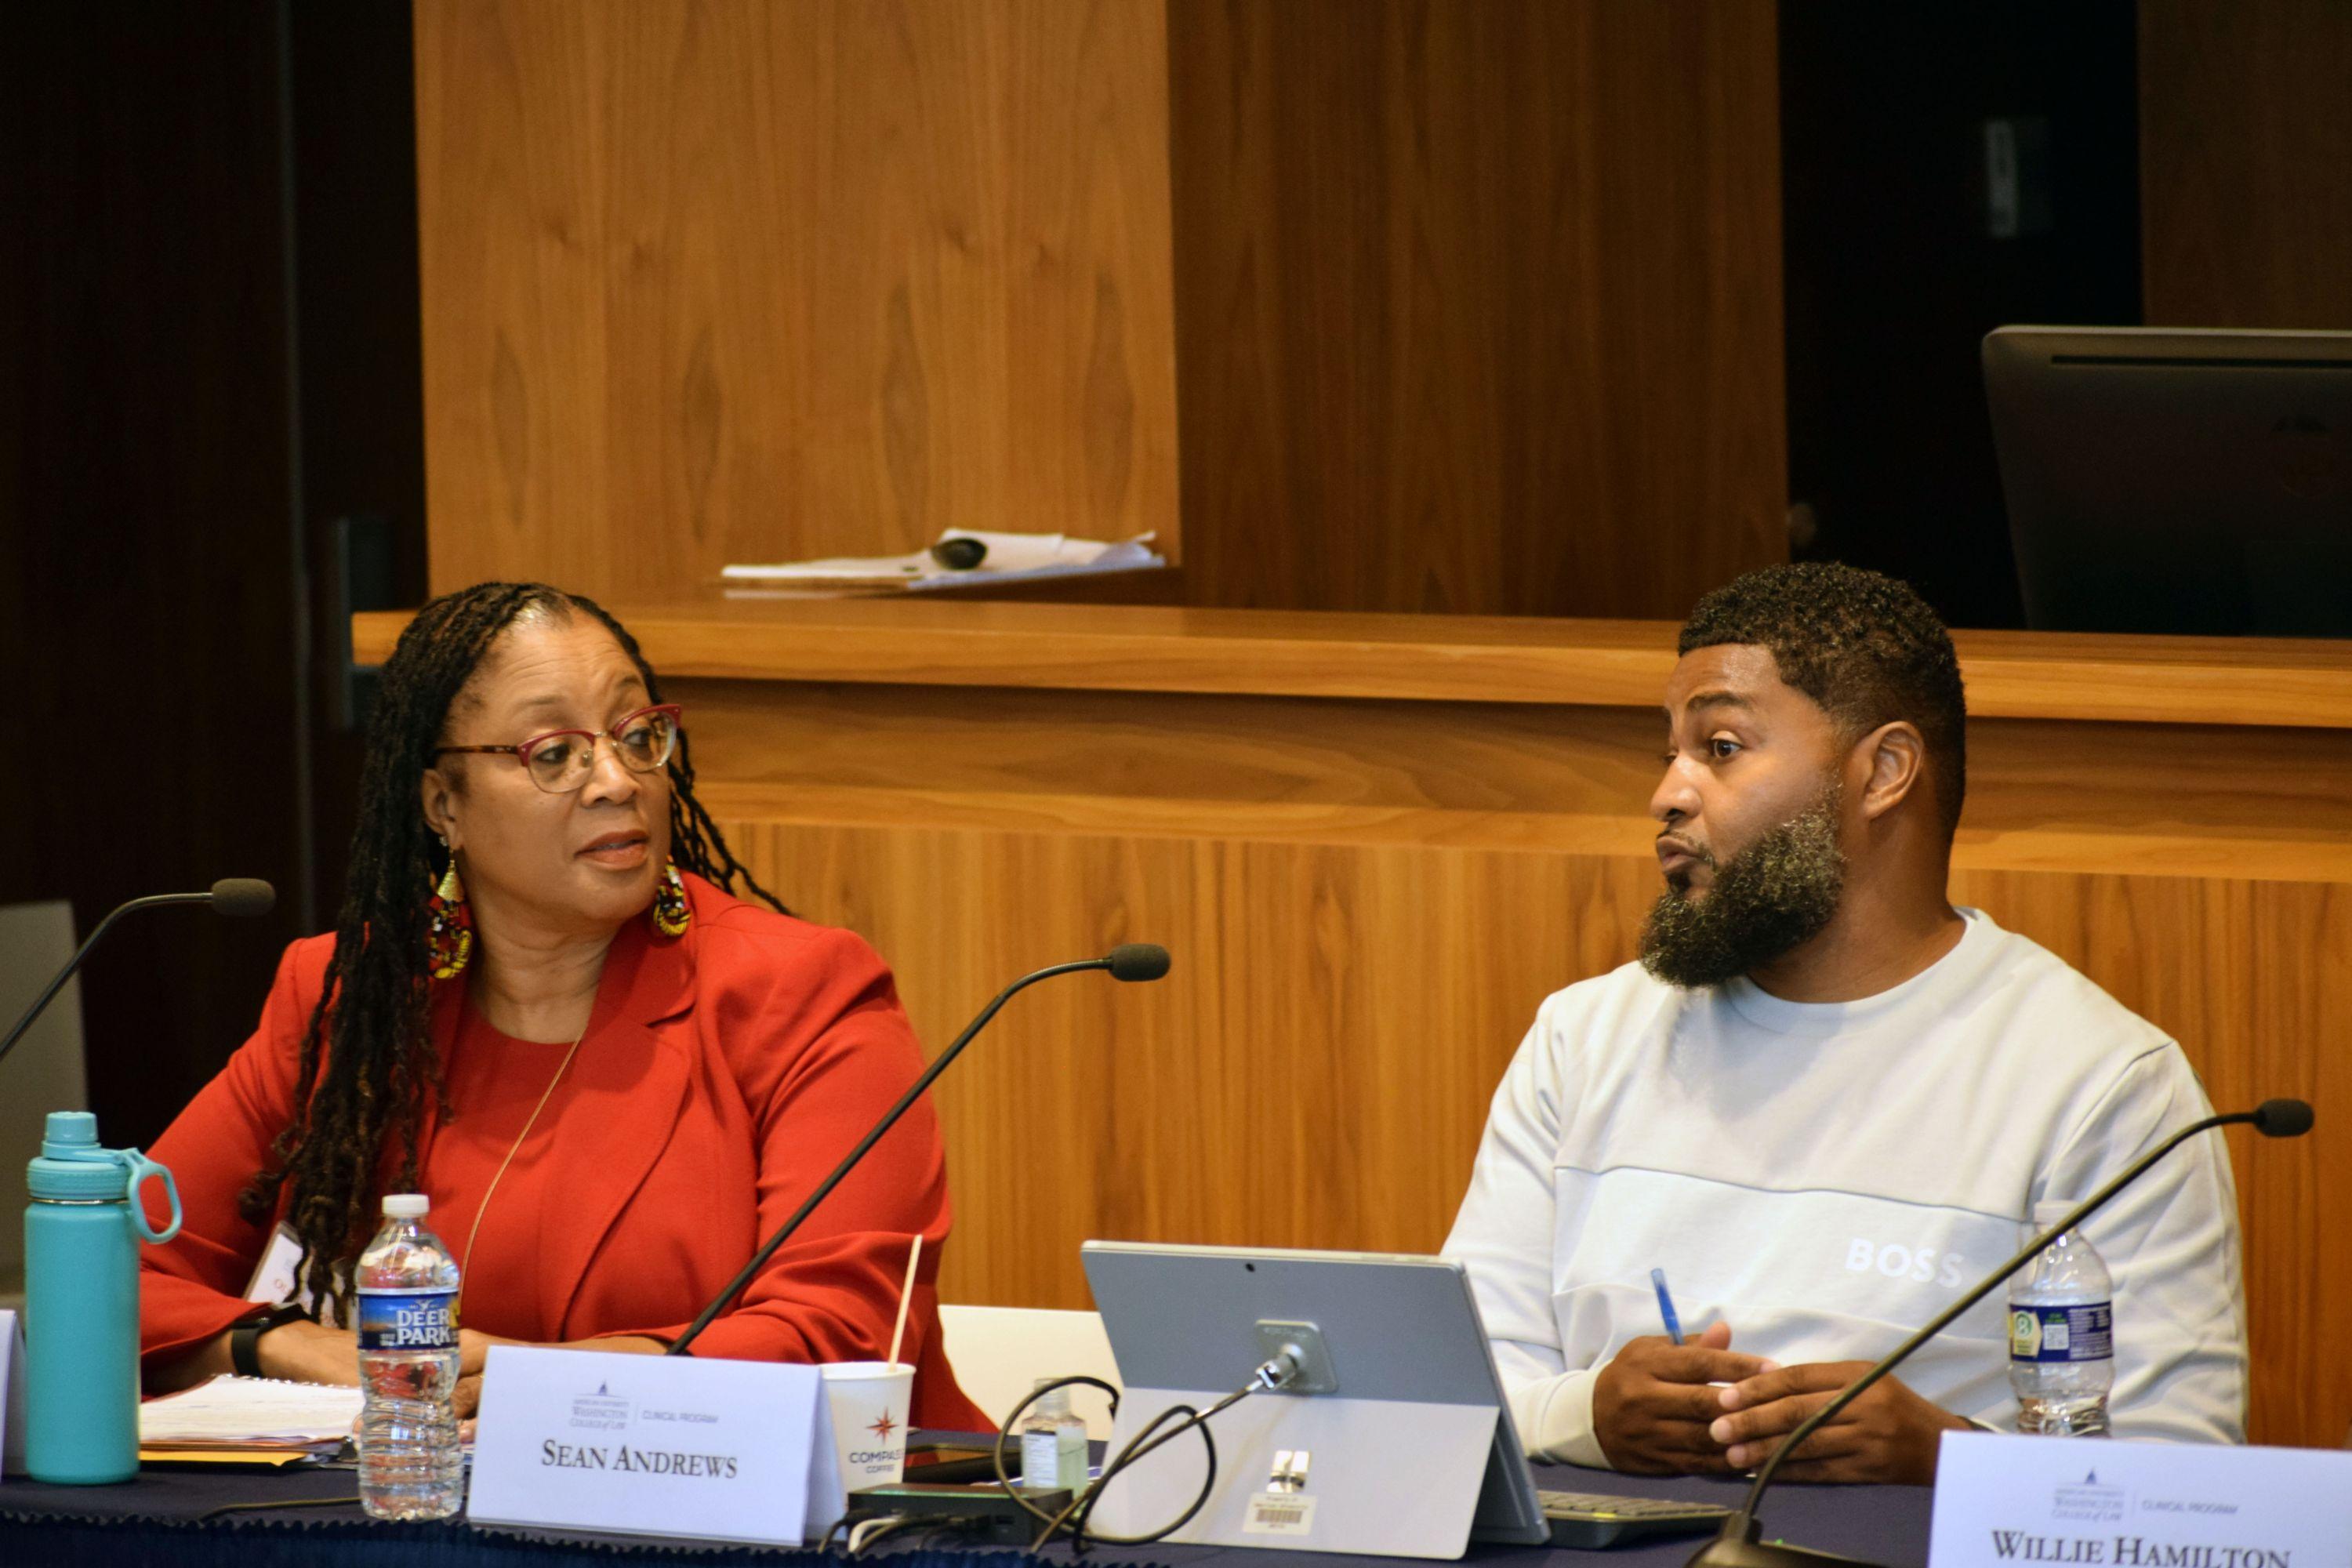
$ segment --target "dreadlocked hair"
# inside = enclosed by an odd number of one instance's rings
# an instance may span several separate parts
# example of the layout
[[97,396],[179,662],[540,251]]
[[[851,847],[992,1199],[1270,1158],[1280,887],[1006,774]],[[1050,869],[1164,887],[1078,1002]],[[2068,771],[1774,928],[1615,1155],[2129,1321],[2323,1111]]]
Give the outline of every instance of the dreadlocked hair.
[[[394,1152],[390,1191],[414,1191],[418,1183],[418,1142],[428,1097],[436,1110],[446,1110],[445,1088],[430,1034],[426,893],[446,871],[448,857],[419,809],[419,780],[432,763],[453,704],[501,634],[521,617],[589,616],[610,632],[637,668],[652,703],[662,701],[657,680],[632,635],[594,601],[539,584],[484,583],[433,600],[406,626],[383,668],[370,721],[357,819],[333,950],[300,1047],[292,1118],[238,1199],[248,1223],[266,1223],[285,1194],[285,1220],[302,1247],[302,1288],[348,1320],[353,1266],[373,1231],[387,1148]],[[688,738],[681,729],[669,763],[671,861],[732,892],[744,889],[781,911],[784,907],[743,868],[694,792]]]
[[1703,596],[1679,635],[1678,654],[1727,644],[1760,645],[1771,654],[1780,680],[1809,696],[1830,715],[1843,742],[1850,742],[1887,722],[1903,719],[1917,726],[1931,760],[1930,776],[1941,826],[1948,838],[1959,820],[1966,790],[1965,688],[1953,645],[1943,623],[1913,588],[1899,580],[1835,562],[1778,563],[1753,571]]

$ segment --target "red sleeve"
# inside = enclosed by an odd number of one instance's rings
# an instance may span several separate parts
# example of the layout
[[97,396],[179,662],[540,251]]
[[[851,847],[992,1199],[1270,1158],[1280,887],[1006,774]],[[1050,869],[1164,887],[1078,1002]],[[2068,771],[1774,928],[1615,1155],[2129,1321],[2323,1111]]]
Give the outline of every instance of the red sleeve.
[[[237,1196],[268,1160],[269,1145],[289,1121],[300,1045],[333,938],[329,936],[294,942],[280,961],[257,1030],[179,1115],[148,1153],[172,1171],[184,1209],[181,1232],[170,1244],[141,1247],[141,1317],[142,1364],[171,1359],[261,1310],[242,1295],[275,1226],[246,1221],[238,1213]],[[152,1184],[145,1189],[151,1220],[159,1226],[169,1217]]]
[[[715,1009],[704,1026],[718,1029],[753,1113],[758,1156],[758,1229],[762,1238],[775,1231],[919,1074],[922,1059],[888,971],[870,947],[848,931],[797,926],[793,952],[780,958],[766,940],[741,944],[712,942],[704,962],[743,954],[744,963],[724,965],[734,983],[708,987],[698,1005]],[[937,1263],[950,1224],[944,1156],[937,1119],[927,1098],[914,1105],[752,1281],[737,1303],[694,1342],[694,1352],[713,1357],[818,1363],[885,1357],[913,1235],[923,1233],[925,1253],[901,1358],[921,1364],[935,1335]],[[633,1331],[675,1340],[688,1324]]]

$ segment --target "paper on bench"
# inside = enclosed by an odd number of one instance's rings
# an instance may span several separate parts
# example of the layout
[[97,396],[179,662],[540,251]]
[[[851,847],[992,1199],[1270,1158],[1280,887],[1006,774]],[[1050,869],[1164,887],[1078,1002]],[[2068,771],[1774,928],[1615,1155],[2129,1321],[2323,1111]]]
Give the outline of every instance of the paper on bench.
[[731,585],[770,584],[803,586],[902,586],[909,588],[948,588],[987,582],[1150,568],[1166,564],[1153,547],[1154,532],[1116,542],[1077,539],[1061,534],[1029,534],[950,529],[941,533],[940,542],[960,539],[978,541],[988,548],[980,566],[961,571],[940,564],[927,551],[887,557],[824,559],[793,563],[730,564],[722,567],[721,577]]

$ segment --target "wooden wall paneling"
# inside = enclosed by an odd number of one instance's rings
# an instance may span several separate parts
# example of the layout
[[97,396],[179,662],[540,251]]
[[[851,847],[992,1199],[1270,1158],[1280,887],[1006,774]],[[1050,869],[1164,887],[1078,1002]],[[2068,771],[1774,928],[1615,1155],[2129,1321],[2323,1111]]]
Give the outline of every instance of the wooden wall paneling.
[[608,355],[603,281],[605,182],[595,160],[605,131],[595,89],[610,68],[605,8],[423,3],[415,26],[423,381],[425,426],[428,578],[435,593],[486,578],[526,578],[584,584],[600,580],[615,542],[606,502],[606,463],[613,445],[602,388]]
[[[1674,622],[948,602],[926,594],[888,600],[720,599],[614,605],[657,668],[679,677],[1052,690],[1210,693],[1591,706],[1654,711],[1675,661]],[[1955,636],[1971,716],[2098,723],[2352,729],[2336,700],[2352,676],[2352,640],[1963,631]],[[412,612],[357,614],[352,637],[362,663],[386,658]]]
[[[1653,721],[1631,709],[686,681],[705,797],[757,873],[809,916],[864,931],[894,963],[921,1036],[936,1048],[1013,974],[1130,939],[1166,942],[1177,967],[1158,985],[1128,988],[1080,977],[1022,996],[940,1094],[961,1218],[944,1283],[951,1298],[1036,1305],[1085,1305],[1075,1247],[1087,1237],[1424,1250],[1440,1245],[1464,1187],[1491,1089],[1544,994],[1625,960],[1657,883],[1641,814],[1654,768]],[[2352,771],[2352,737],[2327,731],[1992,721],[1972,728],[1972,790],[1953,894],[2042,942],[2184,1041],[2218,1105],[2301,1093],[2320,1109],[2322,1131],[2299,1144],[2235,1144],[2256,1360],[2256,1440],[2335,1444],[2352,1417],[2352,1388],[2329,1360],[2327,1329],[2352,1310],[2352,1271],[2312,1243],[2352,1221],[2352,1157],[2324,1131],[2352,1100],[2351,1068],[2326,1031],[2351,1003],[2352,822],[2336,782]],[[2295,822],[2293,853],[2263,840]]]
[[[939,1095],[959,1208],[959,1235],[942,1282],[951,1299],[1085,1306],[1076,1246],[1088,1237],[1433,1251],[1451,1224],[1493,1087],[1544,994],[1624,960],[1656,881],[1643,859],[1477,850],[730,822],[726,828],[759,875],[814,916],[865,931],[892,960],[920,1036],[936,1046],[1013,973],[1129,939],[1165,941],[1179,956],[1170,979],[1146,988],[1066,981],[1019,999]],[[2048,946],[2183,1040],[2218,1106],[2300,1093],[2331,1119],[2352,1100],[2352,1072],[2316,1023],[2349,1004],[2341,960],[2351,901],[2342,886],[1963,871],[1954,895]],[[2327,1328],[2352,1300],[2352,1269],[2312,1241],[2352,1222],[2344,1154],[2317,1139],[2294,1144],[2234,1142],[2254,1344],[2256,1440],[2332,1443],[2352,1415],[2352,1383],[2326,1354]]]
[[2148,322],[2165,325],[2352,330],[2352,10],[2336,0],[2243,0],[2223,6],[2195,0],[2138,0],[2144,296]]
[[420,205],[432,575],[436,591],[490,576],[545,577],[603,596],[681,595],[714,579],[724,563],[913,549],[950,525],[1113,536],[1156,529],[1176,552],[1175,440],[1164,21],[1157,5],[724,0],[690,6],[578,6],[561,0],[420,0],[416,28]]
[[2315,1130],[2303,1140],[2280,1143],[2235,1128],[2228,1135],[2240,1200],[2253,1366],[2253,1440],[2336,1447],[2352,1423],[2352,1365],[2328,1349],[2334,1327],[2352,1307],[2352,1254],[2326,1241],[2352,1228],[2352,1161],[2341,1130],[2352,1109],[2352,1052],[2345,1049],[2341,1020],[2352,1007],[2352,885],[2210,879],[1964,871],[1955,878],[1954,898],[1987,908],[2005,925],[2038,941],[2180,1040],[2218,1110],[2242,1109],[2281,1095],[2306,1099],[2318,1111]]
[[1169,979],[1143,987],[1078,976],[1024,994],[936,1095],[946,1129],[960,1219],[942,1288],[951,1299],[1085,1306],[1076,1246],[1091,1237],[1276,1246],[1435,1250],[1453,1220],[1493,1088],[1541,999],[1581,962],[1606,968],[1622,927],[1613,908],[1639,892],[1640,863],[1481,851],[729,822],[722,826],[757,875],[815,918],[856,926],[891,959],[920,1036],[936,1047],[1014,974],[1130,940],[1164,941],[1177,957]]
[[[1643,814],[1656,776],[1661,721],[1636,710],[1479,703],[1360,702],[1185,694],[1124,694],[670,680],[664,689],[687,704],[706,802],[729,814],[881,826],[928,820],[996,830],[1121,833],[1332,844],[1421,845],[1643,857],[1654,829]],[[2352,731],[1979,720],[1971,724],[1969,799],[1955,853],[1965,869],[2119,872],[2287,881],[2352,880]]]
[[1276,607],[1680,617],[1702,590],[1786,552],[1775,9],[1768,3],[1639,6],[1513,0],[1471,6],[1347,0],[1171,0],[1169,39],[1187,588],[1194,604]]

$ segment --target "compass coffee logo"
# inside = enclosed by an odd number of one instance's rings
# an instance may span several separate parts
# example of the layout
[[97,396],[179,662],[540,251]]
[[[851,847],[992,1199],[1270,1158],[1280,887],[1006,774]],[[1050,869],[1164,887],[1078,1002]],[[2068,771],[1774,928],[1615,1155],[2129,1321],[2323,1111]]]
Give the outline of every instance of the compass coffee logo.
[[[2097,1568],[2293,1568],[2291,1552],[2246,1542],[2238,1543],[2171,1541],[2138,1532],[2187,1518],[2228,1521],[2239,1513],[2238,1504],[2207,1499],[2135,1497],[2125,1488],[2101,1482],[2095,1468],[2078,1482],[2062,1483],[2053,1490],[2048,1517],[2056,1529],[2047,1535],[2022,1530],[1993,1529],[1989,1532],[1995,1558],[2024,1563],[2084,1564]],[[2077,1533],[2084,1525],[2123,1525],[2114,1532]]]
[[[883,1473],[900,1462],[900,1451],[894,1447],[878,1447],[850,1449],[842,1456],[845,1462],[878,1474]],[[901,1430],[901,1424],[895,1420],[886,1405],[881,1415],[864,1428],[883,1444],[887,1444],[893,1434]]]

